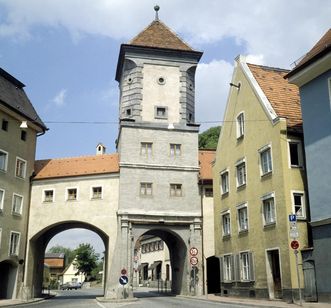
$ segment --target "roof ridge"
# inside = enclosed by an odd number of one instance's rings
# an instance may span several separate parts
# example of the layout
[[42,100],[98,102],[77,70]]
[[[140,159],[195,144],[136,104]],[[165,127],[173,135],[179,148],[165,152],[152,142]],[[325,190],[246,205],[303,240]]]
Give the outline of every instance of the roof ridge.
[[95,155],[84,155],[78,156],[66,157],[54,158],[50,158],[35,160],[35,162],[47,161],[56,160],[66,160],[70,159],[87,158],[97,157],[108,156],[114,156],[119,154],[117,153],[104,153],[106,154],[99,155],[93,154]]
[[262,65],[251,63],[246,62],[247,65],[255,66],[257,67],[264,68],[270,70],[282,72],[286,72],[285,73],[290,71],[291,70],[282,68],[276,67],[269,66],[263,65]]

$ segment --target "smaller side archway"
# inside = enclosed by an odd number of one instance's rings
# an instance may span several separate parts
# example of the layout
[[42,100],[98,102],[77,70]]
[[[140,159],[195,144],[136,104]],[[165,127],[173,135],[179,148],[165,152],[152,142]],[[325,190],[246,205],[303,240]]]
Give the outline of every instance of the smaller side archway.
[[100,236],[104,244],[105,250],[104,282],[107,280],[107,271],[108,267],[109,251],[108,247],[109,239],[108,235],[98,228],[85,222],[75,221],[68,221],[64,222],[61,222],[51,225],[35,234],[29,241],[28,246],[26,267],[25,269],[24,288],[22,296],[24,300],[33,297],[40,297],[42,293],[44,261],[45,250],[50,240],[57,234],[63,231],[77,228],[86,229],[94,232]]
[[6,261],[0,262],[0,299],[4,299],[11,298],[15,292],[15,287],[17,272],[17,264],[14,263],[10,261],[4,260]]

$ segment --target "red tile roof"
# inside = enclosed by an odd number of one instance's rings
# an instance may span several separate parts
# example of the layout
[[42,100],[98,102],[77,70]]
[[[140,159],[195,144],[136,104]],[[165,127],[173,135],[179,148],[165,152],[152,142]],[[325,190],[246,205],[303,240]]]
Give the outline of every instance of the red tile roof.
[[170,49],[190,51],[194,50],[180,38],[170,29],[163,23],[159,20],[155,20],[128,43],[131,45],[134,45],[148,47],[152,47]]
[[216,152],[215,150],[199,150],[199,154],[200,174],[200,180],[211,180],[213,179],[212,168],[212,162],[213,162],[215,158]]
[[49,267],[54,268],[64,268],[64,258],[60,259],[61,258],[53,258],[55,259],[49,258],[45,258],[44,261],[44,263],[48,265]]
[[106,154],[102,155],[86,156],[79,157],[67,158],[40,160],[35,161],[35,174],[34,180],[37,180],[50,178],[69,177],[74,176],[91,175],[113,173],[119,173],[119,167],[118,154]]
[[263,66],[252,64],[247,64],[257,82],[271,104],[277,115],[277,116],[282,117],[287,119],[287,127],[302,132],[302,117],[299,90],[297,86],[289,83],[284,77],[289,71],[282,69]]

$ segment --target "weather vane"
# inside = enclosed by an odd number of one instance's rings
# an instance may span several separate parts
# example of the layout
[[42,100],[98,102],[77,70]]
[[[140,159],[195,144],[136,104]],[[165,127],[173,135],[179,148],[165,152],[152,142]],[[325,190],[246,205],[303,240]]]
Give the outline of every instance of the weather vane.
[[154,7],[155,13],[155,20],[158,21],[159,20],[158,13],[158,12],[160,9],[159,5],[155,5]]

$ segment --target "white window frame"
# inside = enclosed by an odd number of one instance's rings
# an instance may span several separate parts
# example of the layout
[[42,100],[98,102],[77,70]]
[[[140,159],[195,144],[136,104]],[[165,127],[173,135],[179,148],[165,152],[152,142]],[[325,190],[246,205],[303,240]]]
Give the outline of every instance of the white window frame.
[[[183,185],[180,183],[170,183],[170,192],[169,190],[170,197],[174,197],[174,198],[178,197],[182,197],[183,195]],[[181,192],[179,193],[181,194],[177,194],[177,191]],[[172,194],[172,191],[174,191],[174,194]]]
[[[153,183],[151,182],[140,182],[140,192],[139,190],[140,196],[145,197],[152,197],[153,195]],[[150,187],[147,186],[151,185],[150,186]],[[149,192],[150,190],[150,194]]]
[[[43,189],[42,194],[42,202],[45,203],[51,203],[55,201],[55,189],[51,188],[46,188],[48,189]],[[46,191],[53,191],[53,196],[52,200],[46,200]]]
[[8,164],[9,155],[8,152],[1,149],[0,148],[0,152],[4,153],[6,158],[5,159],[5,164],[4,169],[0,169],[0,171],[5,172],[7,172]]
[[141,142],[140,145],[140,155],[147,157],[152,157],[153,155],[153,143],[151,142]]
[[4,205],[5,191],[4,189],[0,189],[0,190],[2,193],[2,198],[0,200],[0,212],[4,211],[3,210]]
[[[237,215],[238,231],[239,233],[246,232],[249,230],[249,224],[248,205],[247,203],[244,203],[237,205],[236,209],[237,211]],[[246,209],[246,215],[244,224],[242,224],[242,220],[240,216],[240,212],[241,214],[243,209]]]
[[[303,145],[301,140],[295,139],[287,139],[288,145],[288,154],[289,168],[304,168],[303,151]],[[297,150],[298,148],[298,165],[292,165],[291,162],[291,157],[290,144],[296,144],[298,145]]]
[[170,157],[178,157],[182,156],[182,145],[180,144],[170,143],[169,149],[170,151]]
[[[16,231],[10,231],[9,242],[8,251],[8,255],[11,256],[18,256],[19,254],[20,243],[21,233]],[[16,244],[15,249],[16,250],[12,251],[12,234],[16,234],[18,237],[17,243]]]
[[237,139],[243,138],[245,134],[245,114],[243,111],[239,113],[236,118],[236,133]]
[[[264,226],[275,225],[277,220],[276,209],[276,205],[275,194],[273,191],[272,193],[266,194],[265,195],[261,197],[262,209],[262,217]],[[269,200],[272,199],[273,201],[273,221],[266,221],[265,208],[266,204],[264,203]]]
[[[247,183],[247,167],[246,160],[247,159],[243,158],[237,161],[235,166],[236,168],[236,180],[237,188],[239,188],[245,186]],[[244,165],[244,171],[245,171],[243,175],[243,183],[239,183],[239,177],[238,168],[242,165]]]
[[[79,199],[79,191],[78,187],[66,187],[65,197],[65,201],[71,202],[74,201],[78,201]],[[69,199],[69,190],[71,190],[72,189],[76,189],[76,198],[74,199]]]
[[[103,198],[104,189],[102,185],[94,185],[90,187],[90,200],[102,200]],[[96,188],[101,188],[101,196],[99,197],[94,197],[94,193],[93,189]]]
[[[220,174],[220,185],[221,195],[224,195],[230,192],[229,179],[229,171],[230,170],[227,169],[223,170]],[[225,180],[226,185],[223,185],[223,176],[227,177],[226,178],[226,182]]]
[[[305,193],[306,192],[297,190],[293,190],[291,191],[292,209],[292,213],[296,214],[298,220],[299,219],[306,219],[307,215],[306,214],[306,198]],[[295,210],[295,200],[294,196],[296,195],[301,195],[301,207],[302,215],[298,215]]]
[[[231,217],[230,210],[228,210],[222,213],[221,214],[222,232],[223,237],[226,237],[231,235]],[[224,223],[226,219],[225,217],[228,217],[229,219],[229,223],[227,224]]]
[[223,279],[225,283],[228,283],[233,281],[234,268],[233,267],[233,255],[231,254],[227,254],[223,255]]
[[[24,179],[26,177],[27,165],[27,161],[22,158],[17,156],[16,158],[15,167],[15,175],[17,178]],[[18,161],[22,162],[24,167],[22,176],[18,174]]]
[[[260,168],[260,172],[261,176],[263,176],[269,174],[273,172],[273,164],[272,149],[271,144],[269,144],[265,146],[258,150],[259,154]],[[268,157],[267,164],[267,170],[264,170],[264,166],[263,155],[266,153],[270,153]]]
[[[16,193],[13,193],[12,202],[12,214],[15,215],[22,215],[23,206],[24,198],[23,196]],[[17,197],[21,198],[21,202],[20,206],[19,211],[16,211],[15,209],[15,205],[14,201],[17,199],[14,197]]]
[[[250,261],[253,257],[248,256],[252,253],[249,251],[240,251],[239,254],[239,261],[240,267],[239,265],[240,271],[240,281],[245,282],[252,281],[251,273],[253,264],[252,265]],[[244,260],[246,260],[247,264],[244,264]]]

